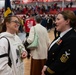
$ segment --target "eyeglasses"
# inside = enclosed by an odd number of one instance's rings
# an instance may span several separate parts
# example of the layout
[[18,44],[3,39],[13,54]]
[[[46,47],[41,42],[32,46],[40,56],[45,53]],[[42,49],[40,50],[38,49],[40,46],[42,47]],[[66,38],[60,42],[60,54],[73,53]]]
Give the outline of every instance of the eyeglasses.
[[10,21],[15,23],[19,25],[20,25],[20,22],[15,20],[16,21]]

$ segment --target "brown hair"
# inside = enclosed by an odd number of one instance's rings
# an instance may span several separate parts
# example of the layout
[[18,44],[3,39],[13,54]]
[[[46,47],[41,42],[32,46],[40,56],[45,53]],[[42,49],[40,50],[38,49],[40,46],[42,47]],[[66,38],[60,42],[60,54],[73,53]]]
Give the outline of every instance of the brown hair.
[[12,17],[16,17],[20,22],[20,19],[16,16],[8,16],[4,18],[4,22],[2,24],[2,28],[1,32],[5,32],[7,28],[6,27],[6,22],[10,23],[12,18]]
[[61,12],[58,14],[62,14],[65,20],[70,19],[70,26],[72,27],[76,26],[75,23],[76,25],[76,16],[73,11],[69,10],[66,10]]

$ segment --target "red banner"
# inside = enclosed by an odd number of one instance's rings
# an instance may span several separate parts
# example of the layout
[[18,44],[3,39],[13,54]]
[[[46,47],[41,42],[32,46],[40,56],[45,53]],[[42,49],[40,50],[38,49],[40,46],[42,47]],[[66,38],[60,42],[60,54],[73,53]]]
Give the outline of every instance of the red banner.
[[[35,2],[48,2],[59,1],[63,1],[61,0],[23,0],[23,3]],[[76,1],[74,0],[64,0],[67,1]]]

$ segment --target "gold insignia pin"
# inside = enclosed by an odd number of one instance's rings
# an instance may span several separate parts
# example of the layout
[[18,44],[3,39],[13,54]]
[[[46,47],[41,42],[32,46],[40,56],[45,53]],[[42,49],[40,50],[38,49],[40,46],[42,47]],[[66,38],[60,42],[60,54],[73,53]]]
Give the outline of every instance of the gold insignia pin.
[[62,63],[66,63],[66,61],[70,58],[67,56],[71,54],[69,53],[67,53],[66,50],[64,55],[63,53],[60,59]]
[[61,62],[65,63],[69,58],[68,56],[65,55],[67,54],[63,54],[60,59],[61,61]]

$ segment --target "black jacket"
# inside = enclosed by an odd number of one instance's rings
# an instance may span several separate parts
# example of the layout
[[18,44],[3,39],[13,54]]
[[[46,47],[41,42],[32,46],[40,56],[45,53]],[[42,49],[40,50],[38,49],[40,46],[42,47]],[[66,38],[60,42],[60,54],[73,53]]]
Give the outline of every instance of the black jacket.
[[54,71],[55,73],[54,74],[50,74],[50,71],[49,73],[50,70],[48,72],[48,69],[45,71],[46,75],[76,75],[76,31],[73,29],[71,30],[64,35],[59,41],[54,44],[48,52],[48,58],[46,64],[48,67],[50,69]]

